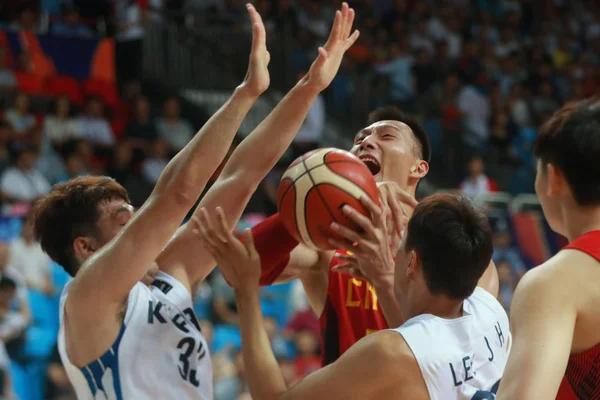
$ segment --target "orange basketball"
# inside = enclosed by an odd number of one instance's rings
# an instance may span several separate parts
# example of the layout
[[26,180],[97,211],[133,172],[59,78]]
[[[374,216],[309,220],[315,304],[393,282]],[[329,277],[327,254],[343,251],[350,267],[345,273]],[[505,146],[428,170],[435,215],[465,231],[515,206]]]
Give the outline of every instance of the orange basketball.
[[334,249],[327,239],[333,234],[329,227],[332,222],[354,229],[352,222],[343,215],[342,206],[349,205],[364,215],[371,217],[368,211],[360,202],[360,197],[366,195],[378,204],[378,189],[372,173],[363,162],[349,152],[333,148],[325,148],[312,151],[298,158],[288,167],[281,180],[278,191],[278,206],[281,219],[292,236],[309,247],[324,250]]

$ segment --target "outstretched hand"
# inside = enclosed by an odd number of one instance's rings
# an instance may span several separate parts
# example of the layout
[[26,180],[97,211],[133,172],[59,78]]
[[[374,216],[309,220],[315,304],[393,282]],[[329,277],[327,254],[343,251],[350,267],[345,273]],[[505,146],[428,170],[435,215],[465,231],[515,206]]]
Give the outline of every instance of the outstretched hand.
[[267,49],[266,44],[266,31],[261,17],[252,4],[247,4],[246,8],[251,19],[252,25],[252,45],[247,73],[240,87],[248,92],[250,95],[258,97],[267,90],[270,84],[270,76],[268,70],[268,65],[270,61],[270,54]]
[[234,237],[227,225],[223,211],[221,207],[216,207],[217,220],[204,208],[200,209],[199,218],[194,219],[195,228],[194,232],[199,235],[204,246],[218,264],[224,277],[235,290],[257,290],[261,273],[260,257],[255,248],[251,231],[247,228],[243,234],[243,242]]
[[328,87],[334,78],[338,71],[344,54],[355,42],[359,36],[359,32],[357,29],[350,35],[355,15],[355,11],[344,2],[341,10],[336,11],[333,26],[326,44],[318,49],[319,54],[313,63],[308,73],[303,80],[310,85],[321,91]]

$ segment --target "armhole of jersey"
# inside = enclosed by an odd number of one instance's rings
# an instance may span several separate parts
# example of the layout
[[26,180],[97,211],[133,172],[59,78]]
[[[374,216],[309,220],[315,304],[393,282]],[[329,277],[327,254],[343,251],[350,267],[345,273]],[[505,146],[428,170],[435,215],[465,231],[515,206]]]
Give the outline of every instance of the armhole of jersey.
[[[411,340],[407,339],[406,333],[408,329],[402,329],[402,326],[391,330],[399,334],[403,339],[410,349],[417,363],[428,392],[430,398],[435,398],[434,395],[437,392],[430,385],[430,381],[426,378],[424,369],[425,368],[411,345]],[[408,335],[411,336],[411,334]]]
[[133,311],[139,299],[142,295],[141,291],[148,290],[143,283],[138,282],[134,286],[130,291],[128,296],[124,318],[122,324],[127,325],[131,319],[133,315]]
[[152,286],[161,291],[164,295],[168,296],[173,303],[180,305],[180,301],[186,303],[191,302],[193,305],[193,299],[191,294],[185,286],[178,280],[171,275],[163,271],[159,271],[156,276]]

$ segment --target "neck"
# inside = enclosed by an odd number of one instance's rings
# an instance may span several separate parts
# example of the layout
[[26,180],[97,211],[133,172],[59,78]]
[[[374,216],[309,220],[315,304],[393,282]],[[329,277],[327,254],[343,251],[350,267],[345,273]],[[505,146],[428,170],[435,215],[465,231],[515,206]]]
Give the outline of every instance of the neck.
[[563,206],[562,211],[563,218],[565,229],[564,233],[570,243],[585,233],[596,230],[600,230],[600,207],[596,206],[582,207],[575,204],[571,206]]
[[419,312],[413,315],[431,314],[443,319],[455,319],[463,316],[463,300],[450,300],[446,297],[441,295],[436,296],[431,296],[425,301],[419,304],[415,311]]

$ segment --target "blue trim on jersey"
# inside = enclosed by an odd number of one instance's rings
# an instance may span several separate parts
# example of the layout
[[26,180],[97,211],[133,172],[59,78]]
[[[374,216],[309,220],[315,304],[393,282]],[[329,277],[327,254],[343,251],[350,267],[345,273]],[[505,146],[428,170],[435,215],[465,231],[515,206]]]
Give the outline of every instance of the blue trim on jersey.
[[109,368],[110,369],[113,377],[113,385],[112,389],[117,400],[123,400],[120,378],[118,352],[120,343],[126,328],[125,324],[123,323],[117,338],[109,350],[96,360],[84,367],[80,369],[86,379],[93,396],[99,391],[103,392],[108,397],[107,391],[102,382],[102,378]]

